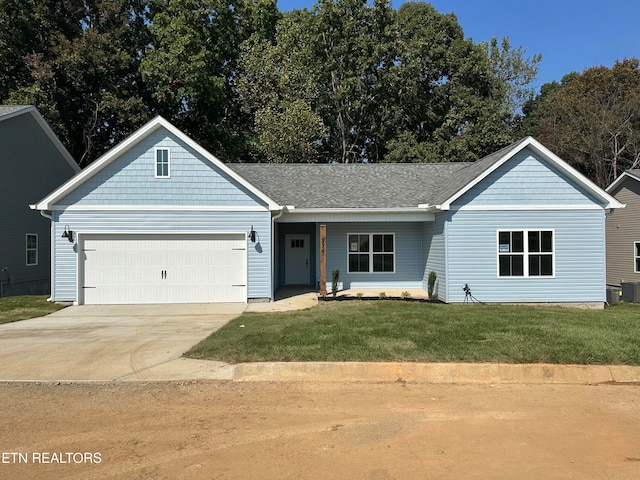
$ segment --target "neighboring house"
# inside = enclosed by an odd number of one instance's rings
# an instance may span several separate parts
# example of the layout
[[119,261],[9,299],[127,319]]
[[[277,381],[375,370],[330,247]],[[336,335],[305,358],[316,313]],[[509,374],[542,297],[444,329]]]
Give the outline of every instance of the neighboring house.
[[614,211],[613,215],[608,215],[606,221],[607,253],[607,284],[614,286],[620,286],[622,282],[640,282],[640,169],[626,171],[621,175],[607,188],[607,192],[613,196],[620,202],[627,205],[625,209]]
[[0,105],[0,159],[2,170],[0,177],[0,238],[0,296],[23,294],[47,294],[50,289],[51,257],[50,221],[28,207],[40,198],[81,170],[34,106],[14,106]]
[[54,244],[52,299],[79,303],[240,302],[272,298],[279,286],[302,285],[325,288],[333,269],[339,269],[342,288],[408,289],[426,288],[429,271],[437,272],[437,297],[444,302],[464,302],[467,283],[475,297],[484,302],[589,302],[602,305],[605,300],[605,212],[622,205],[529,136],[475,163],[310,165],[274,164],[224,164],[159,116],[150,122],[33,207],[51,215]]

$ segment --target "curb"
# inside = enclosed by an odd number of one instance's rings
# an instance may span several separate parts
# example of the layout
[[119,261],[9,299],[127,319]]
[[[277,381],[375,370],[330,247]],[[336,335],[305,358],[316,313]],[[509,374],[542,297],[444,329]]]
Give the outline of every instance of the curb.
[[263,362],[261,363],[245,363],[234,365],[232,373],[225,369],[225,377],[234,381],[305,381],[328,382],[398,382],[448,384],[563,384],[640,383],[640,367],[624,366],[534,364],[491,364],[401,363],[333,362]]

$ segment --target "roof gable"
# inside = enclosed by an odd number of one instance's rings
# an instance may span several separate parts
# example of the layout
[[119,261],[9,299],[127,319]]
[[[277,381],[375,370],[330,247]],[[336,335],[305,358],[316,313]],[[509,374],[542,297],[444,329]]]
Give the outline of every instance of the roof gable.
[[[103,172],[108,178],[116,172],[119,168],[109,169],[112,165],[130,151],[138,146],[155,133],[163,129],[178,142],[182,143],[185,147],[191,150],[211,166],[243,187],[256,197],[268,205],[269,209],[275,210],[279,208],[275,202],[230,169],[223,163],[167,121],[161,117],[156,117],[108,152],[66,183],[53,192],[33,207],[39,210],[48,210],[66,208],[57,204],[67,196],[72,196],[72,192],[78,191],[76,202],[83,197],[81,190],[83,185],[89,185],[93,178],[99,179]],[[102,180],[106,180],[103,174]]]
[[631,180],[633,181],[640,182],[640,169],[630,169],[622,173],[612,184],[607,187],[606,192],[611,194],[615,194],[616,190],[627,180]]
[[30,105],[0,105],[0,122],[6,121],[17,116],[27,114],[31,116],[49,139],[56,150],[57,150],[74,172],[79,172],[80,168],[71,155],[61,142],[54,132],[35,107]]
[[530,149],[555,168],[562,175],[583,189],[599,201],[604,209],[625,207],[592,182],[553,153],[532,137],[526,137],[476,162],[459,176],[447,187],[441,193],[437,207],[443,210],[449,210],[452,204],[502,166],[526,148]]

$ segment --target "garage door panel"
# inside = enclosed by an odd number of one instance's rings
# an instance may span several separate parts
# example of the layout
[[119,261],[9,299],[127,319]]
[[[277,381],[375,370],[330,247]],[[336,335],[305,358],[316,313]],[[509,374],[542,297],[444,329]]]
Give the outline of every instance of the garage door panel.
[[84,303],[160,303],[225,302],[245,302],[247,289],[246,242],[244,234],[224,234],[190,235],[119,235],[88,236],[83,242],[82,263],[84,283],[81,288],[84,294]]

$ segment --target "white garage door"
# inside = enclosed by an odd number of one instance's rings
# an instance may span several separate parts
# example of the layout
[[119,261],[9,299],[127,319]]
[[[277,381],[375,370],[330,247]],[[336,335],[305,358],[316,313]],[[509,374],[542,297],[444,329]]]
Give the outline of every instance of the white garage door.
[[80,303],[89,304],[181,303],[232,302],[245,302],[247,297],[247,285],[246,242],[244,234],[220,234],[126,235],[86,235],[80,243]]

